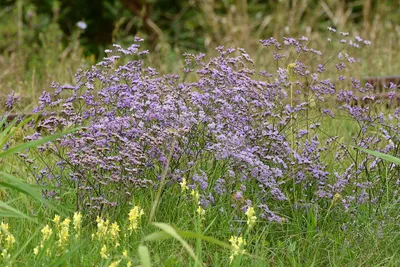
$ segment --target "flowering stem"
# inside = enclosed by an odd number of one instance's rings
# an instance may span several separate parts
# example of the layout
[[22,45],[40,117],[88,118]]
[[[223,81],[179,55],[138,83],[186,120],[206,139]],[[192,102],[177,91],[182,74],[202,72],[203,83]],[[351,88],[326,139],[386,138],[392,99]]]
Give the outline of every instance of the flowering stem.
[[169,167],[169,164],[172,158],[173,153],[175,149],[176,142],[176,138],[174,138],[172,143],[170,153],[169,153],[167,161],[161,177],[160,183],[155,200],[152,207],[148,222],[150,224],[152,221],[159,203],[161,195],[162,190],[165,184],[165,179],[167,175]]

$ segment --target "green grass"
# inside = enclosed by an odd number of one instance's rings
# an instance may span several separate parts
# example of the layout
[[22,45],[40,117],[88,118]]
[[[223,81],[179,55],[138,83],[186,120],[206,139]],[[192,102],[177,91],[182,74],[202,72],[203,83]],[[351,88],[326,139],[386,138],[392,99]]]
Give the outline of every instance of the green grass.
[[[39,162],[39,167],[55,163],[57,159],[45,154],[39,154],[33,147],[46,140],[21,145],[23,136],[30,134],[21,124],[0,131],[1,148],[8,140],[14,148],[0,153],[0,220],[9,225],[16,242],[9,251],[10,261],[0,259],[1,263],[16,266],[109,266],[112,262],[121,260],[120,266],[125,266],[129,260],[136,266],[229,266],[232,249],[229,243],[230,236],[242,234],[248,244],[244,247],[246,253],[237,255],[231,266],[400,266],[400,230],[397,214],[400,206],[390,187],[386,188],[387,194],[374,206],[365,204],[358,213],[345,212],[341,206],[333,202],[316,203],[307,207],[296,201],[295,193],[281,212],[285,219],[284,224],[272,223],[258,218],[254,227],[249,230],[244,216],[237,218],[228,195],[217,199],[216,204],[206,211],[204,220],[195,212],[198,207],[189,192],[182,193],[179,185],[165,186],[165,190],[139,189],[133,193],[131,205],[117,208],[103,215],[119,223],[121,229],[118,248],[114,248],[108,243],[109,254],[107,259],[102,259],[100,253],[105,242],[91,236],[97,231],[96,218],[93,214],[85,214],[80,238],[75,238],[71,223],[67,246],[62,251],[58,248],[53,219],[56,214],[71,218],[76,208],[76,191],[72,188],[61,188],[60,199],[46,199],[41,196],[41,190],[52,190],[51,186],[44,187],[36,184],[31,167],[13,153],[31,148],[29,154]],[[25,43],[13,52],[3,54],[0,64],[5,70],[0,76],[3,98],[14,89],[22,98],[21,110],[32,110],[42,90],[52,90],[48,87],[53,79],[62,83],[73,82],[73,74],[78,67],[87,68],[92,62],[92,58],[85,58],[78,39],[70,39],[65,47],[59,45],[61,32],[55,24],[40,34],[40,41],[32,45]],[[351,120],[338,116],[333,119],[325,116],[320,127],[315,132],[323,144],[329,137],[338,136],[337,143],[333,143],[324,154],[324,161],[329,165],[329,171],[346,169],[351,162],[335,162],[338,143],[345,144],[354,157],[361,153],[354,145],[353,138],[359,134],[361,128]],[[394,38],[391,34],[390,43],[380,39],[378,35],[372,48],[362,52],[362,70],[358,72],[349,68],[349,73],[359,77],[367,75],[392,74],[399,70],[398,49],[392,47]],[[177,72],[184,58],[173,51],[167,49],[150,56],[147,64],[158,67],[162,73]],[[127,227],[129,209],[138,204],[144,211],[137,230],[130,235]],[[256,66],[277,69],[271,65],[271,59],[263,48],[254,48],[248,53],[257,57]],[[200,167],[213,175],[210,179],[215,179],[226,172],[223,164],[213,166],[205,160]],[[33,251],[42,241],[41,229],[47,224],[53,228],[53,234],[36,256]],[[311,108],[307,117],[298,119],[293,129],[305,129],[312,123],[314,112]],[[367,151],[373,155],[398,164],[397,159]],[[317,42],[326,45],[324,34],[316,33]],[[383,183],[388,180],[387,171],[382,170],[379,178]],[[258,186],[250,181],[247,188]],[[128,250],[128,258],[123,256],[123,250]],[[4,238],[6,234],[3,230],[0,236]],[[333,46],[333,52],[341,48]],[[47,141],[59,136],[51,136]]]
[[[15,247],[11,252],[11,256],[17,265],[28,265],[33,263],[37,266],[49,266],[65,255],[60,265],[81,266],[97,265],[106,266],[112,261],[121,259],[123,250],[127,250],[134,266],[147,259],[146,247],[148,251],[148,256],[153,266],[196,266],[196,258],[200,259],[204,266],[229,266],[230,251],[228,241],[233,232],[243,227],[247,244],[245,248],[247,252],[236,266],[264,266],[268,265],[279,266],[397,266],[400,262],[398,255],[399,229],[397,221],[386,215],[396,213],[399,204],[387,202],[379,206],[379,211],[371,211],[368,206],[354,218],[338,209],[332,209],[330,213],[316,205],[303,210],[293,210],[285,224],[271,224],[259,219],[251,231],[246,230],[246,218],[233,219],[230,207],[224,206],[223,201],[207,211],[205,218],[200,227],[195,204],[188,193],[182,197],[180,193],[180,187],[176,185],[163,195],[155,220],[166,224],[147,224],[154,197],[147,193],[137,194],[133,204],[140,204],[146,213],[141,219],[139,229],[130,236],[124,237],[128,215],[127,211],[119,213],[116,219],[121,227],[120,247],[110,250],[109,259],[100,259],[100,252],[103,242],[91,237],[96,230],[93,218],[85,218],[83,230],[79,239],[74,239],[72,227],[66,251],[57,253],[57,237],[53,236],[43,250],[50,249],[52,255],[48,257],[45,252],[35,256],[32,251],[41,241],[40,229],[46,224],[53,225],[50,221],[55,213],[39,202],[9,190],[3,190],[3,196],[13,200],[12,204],[19,210],[37,218],[38,223],[22,218],[4,218],[3,221],[9,222],[11,232],[17,240]],[[348,226],[343,231],[343,222]],[[20,248],[24,249],[18,254]],[[222,206],[225,210],[221,211]]]

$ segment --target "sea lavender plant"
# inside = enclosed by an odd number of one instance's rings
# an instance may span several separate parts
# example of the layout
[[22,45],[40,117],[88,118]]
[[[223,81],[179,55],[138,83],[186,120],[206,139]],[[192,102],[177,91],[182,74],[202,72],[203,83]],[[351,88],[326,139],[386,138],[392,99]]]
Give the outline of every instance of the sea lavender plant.
[[[326,200],[331,201],[337,193],[345,208],[377,198],[367,193],[379,183],[371,180],[370,172],[362,172],[382,163],[368,157],[362,156],[322,129],[325,122],[344,116],[354,121],[359,128],[358,134],[351,142],[360,146],[379,149],[378,145],[397,139],[395,145],[385,147],[386,153],[399,145],[397,141],[398,125],[399,110],[389,117],[370,108],[353,105],[366,96],[372,99],[372,87],[368,84],[362,85],[358,79],[349,77],[347,71],[357,60],[347,53],[366,43],[342,34],[340,38],[344,39],[338,52],[326,57],[319,51],[310,47],[308,38],[285,38],[282,44],[273,38],[262,40],[261,44],[272,52],[275,70],[256,70],[255,63],[243,49],[217,47],[219,56],[206,60],[204,54],[186,54],[182,75],[172,74],[162,75],[141,60],[148,52],[140,50],[140,37],[127,50],[118,45],[105,52],[109,55],[90,70],[77,70],[75,85],[52,84],[52,92],[43,92],[34,111],[46,116],[39,125],[40,130],[30,138],[37,138],[44,132],[52,133],[71,125],[84,127],[79,131],[39,149],[58,156],[58,163],[46,169],[51,173],[63,173],[45,182],[42,174],[41,183],[75,187],[77,194],[76,202],[79,208],[97,212],[128,202],[137,190],[152,190],[158,187],[164,167],[169,166],[167,181],[180,189],[198,189],[201,208],[209,208],[225,195],[240,192],[241,198],[232,197],[232,205],[244,214],[251,202],[260,209],[260,218],[282,223],[285,204],[291,202],[313,203]],[[344,168],[339,165],[330,166],[324,160],[334,150],[338,160],[347,164]],[[367,130],[380,124],[387,141]],[[326,73],[329,68],[338,74]],[[215,169],[224,169],[222,174]],[[368,167],[370,161],[374,166]]]

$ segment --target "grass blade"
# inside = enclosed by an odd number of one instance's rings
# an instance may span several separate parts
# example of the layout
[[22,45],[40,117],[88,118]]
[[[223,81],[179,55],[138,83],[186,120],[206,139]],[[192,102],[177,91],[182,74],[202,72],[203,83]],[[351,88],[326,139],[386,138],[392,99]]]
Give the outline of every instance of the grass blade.
[[179,241],[192,258],[195,260],[198,265],[202,266],[202,264],[197,257],[194,252],[190,245],[182,238],[174,228],[167,224],[163,223],[153,223],[153,225],[154,225],[173,237],[174,238]]
[[172,236],[163,231],[159,231],[161,232],[156,232],[148,235],[142,240],[144,241],[157,241],[164,240],[172,238]]
[[400,158],[399,158],[386,154],[376,151],[364,148],[358,146],[354,146],[358,149],[364,152],[379,158],[384,160],[387,161],[394,163],[398,165],[400,165]]
[[[37,223],[37,221],[32,217],[31,217],[16,209],[1,201],[0,202],[0,208],[4,209],[5,210],[4,214],[0,209],[0,217],[12,217],[23,218],[34,222]],[[15,216],[12,216],[13,215]]]
[[11,189],[30,196],[39,202],[58,213],[59,214],[65,216],[65,214],[58,206],[44,198],[42,196],[40,192],[28,184],[13,176],[7,173],[0,171],[0,179],[1,177],[0,184],[3,188],[4,187]]
[[138,253],[141,263],[143,267],[151,267],[151,261],[149,251],[147,247],[148,246],[139,245],[138,249]]
[[21,144],[11,148],[1,153],[0,154],[0,158],[1,158],[17,153],[26,149],[28,149],[54,140],[57,139],[66,134],[74,132],[79,129],[74,129],[68,130],[61,133],[53,134],[55,135],[46,136],[40,139]]

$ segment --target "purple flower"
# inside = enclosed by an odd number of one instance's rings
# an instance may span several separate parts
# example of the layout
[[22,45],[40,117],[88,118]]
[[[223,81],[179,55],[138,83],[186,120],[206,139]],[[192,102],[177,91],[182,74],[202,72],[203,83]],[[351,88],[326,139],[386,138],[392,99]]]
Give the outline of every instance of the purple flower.
[[15,94],[15,91],[12,91],[8,96],[7,101],[6,99],[6,103],[5,105],[8,110],[12,109],[16,103],[17,102],[20,100],[19,96]]

